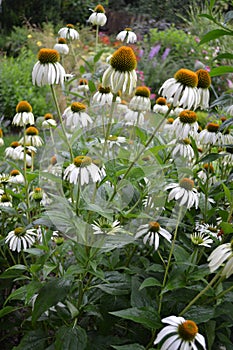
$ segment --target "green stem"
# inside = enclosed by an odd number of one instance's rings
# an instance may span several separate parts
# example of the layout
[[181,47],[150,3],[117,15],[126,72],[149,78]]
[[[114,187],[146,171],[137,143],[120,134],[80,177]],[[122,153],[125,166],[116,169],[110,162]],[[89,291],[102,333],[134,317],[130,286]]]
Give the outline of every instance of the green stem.
[[[163,290],[166,284],[169,270],[173,253],[174,252],[175,244],[177,236],[179,225],[181,217],[182,211],[180,207],[177,220],[174,234],[171,247],[165,272],[162,287]],[[160,314],[162,306],[162,303],[163,295],[161,292],[160,296],[158,309],[158,313]]]
[[98,43],[99,29],[99,25],[97,25],[96,28],[96,37],[95,46],[96,52],[97,54]]
[[118,94],[113,94],[113,97],[111,107],[109,118],[109,120],[106,130],[105,136],[105,140],[103,148],[102,156],[104,156],[105,152],[106,152],[108,137],[109,137],[112,124],[113,117],[115,106],[117,95]]
[[185,314],[190,308],[201,296],[205,294],[208,289],[214,284],[221,275],[222,270],[220,270],[207,285],[204,289],[199,292],[190,302],[179,314],[179,316],[181,316]]
[[[131,163],[127,170],[126,171],[122,178],[122,180],[126,178],[129,173],[137,161],[146,149],[150,144],[154,138],[156,134],[156,133],[159,129],[163,123],[167,118],[170,112],[173,107],[172,103],[167,112],[162,119],[153,132],[143,148],[142,149]],[[116,194],[116,190],[115,189],[109,201],[112,201]]]
[[[29,192],[29,184],[27,178],[27,170],[26,153],[26,133],[25,135],[26,130],[26,126],[24,124],[23,136],[24,154],[24,161],[23,159],[24,164],[23,169],[24,173],[25,189],[25,196],[27,209],[26,214],[28,222],[30,222],[30,214],[29,209],[30,209]],[[32,153],[33,155],[33,152]]]
[[70,145],[69,141],[67,137],[63,122],[60,110],[58,103],[58,101],[56,95],[55,90],[53,85],[50,85],[52,93],[56,108],[59,120],[61,125],[62,131],[64,135],[69,151],[71,159],[72,161],[73,157],[73,154],[72,149]]

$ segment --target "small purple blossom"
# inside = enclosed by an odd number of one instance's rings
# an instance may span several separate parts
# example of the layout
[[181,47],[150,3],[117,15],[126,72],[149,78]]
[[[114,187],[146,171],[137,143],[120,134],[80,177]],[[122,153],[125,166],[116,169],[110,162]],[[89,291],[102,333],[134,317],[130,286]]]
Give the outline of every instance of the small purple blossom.
[[159,44],[155,45],[157,46],[152,47],[150,51],[149,56],[148,56],[150,60],[152,60],[154,56],[158,54],[161,47],[161,45]]
[[166,48],[162,56],[162,60],[165,60],[169,54],[171,49],[170,48]]

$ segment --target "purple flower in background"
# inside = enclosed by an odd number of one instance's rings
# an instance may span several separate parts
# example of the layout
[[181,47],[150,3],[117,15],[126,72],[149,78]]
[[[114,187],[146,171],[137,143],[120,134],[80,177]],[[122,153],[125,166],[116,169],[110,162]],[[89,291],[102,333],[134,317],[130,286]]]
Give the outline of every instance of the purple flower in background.
[[161,47],[161,45],[159,44],[155,45],[157,46],[152,47],[148,57],[149,57],[150,60],[153,59],[154,56],[157,55]]
[[169,53],[171,49],[170,48],[166,48],[162,56],[162,60],[165,60],[169,54]]
[[140,49],[138,54],[139,58],[143,57],[144,53],[144,50],[142,49]]

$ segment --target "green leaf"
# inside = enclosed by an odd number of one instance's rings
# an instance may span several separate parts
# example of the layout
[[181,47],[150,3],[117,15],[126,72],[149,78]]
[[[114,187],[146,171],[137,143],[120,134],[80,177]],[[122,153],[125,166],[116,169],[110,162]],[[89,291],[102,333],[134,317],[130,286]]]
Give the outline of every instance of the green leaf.
[[111,345],[111,347],[117,350],[145,350],[145,346],[144,348],[142,345],[135,343],[134,344],[130,344],[117,346]]
[[215,29],[211,31],[210,31],[202,37],[202,38],[199,44],[200,45],[204,43],[208,42],[212,40],[214,40],[222,36],[228,35],[232,35],[232,33],[226,30],[220,29]]
[[3,272],[0,276],[0,278],[4,279],[13,278],[17,277],[23,274],[27,269],[28,268],[24,265],[19,264],[17,265],[12,266]]
[[87,341],[87,337],[86,333],[84,329],[78,326],[73,327],[63,326],[58,330],[56,334],[55,349],[58,350],[84,350],[86,349]]
[[133,321],[137,323],[141,324],[147,328],[152,329],[156,329],[161,327],[160,318],[158,314],[155,309],[156,308],[150,307],[144,307],[140,308],[134,307],[132,308],[126,309],[118,311],[112,312],[109,313],[112,314],[112,315]]
[[216,325],[216,321],[212,320],[209,320],[209,321],[205,323],[205,328],[206,332],[205,333],[208,341],[208,345],[210,349],[211,349],[214,343],[216,330],[215,331]]
[[89,80],[88,83],[89,89],[91,93],[94,93],[96,91],[96,87],[93,81]]
[[210,3],[209,8],[211,12],[215,4],[215,0],[210,0]]
[[232,201],[232,195],[230,190],[223,182],[222,184],[224,191],[225,195],[227,199],[231,204]]
[[221,75],[226,74],[233,73],[233,67],[231,66],[222,66],[214,68],[210,71],[210,76],[212,77]]
[[2,308],[0,311],[0,318],[3,317],[8,314],[15,311],[20,309],[22,307],[5,306],[7,307]]
[[105,51],[106,50],[102,50],[98,52],[94,57],[94,63],[97,63],[100,59],[102,55]]
[[141,285],[139,289],[140,290],[144,289],[142,288],[157,286],[161,286],[161,285],[160,281],[155,278],[151,277],[148,278],[147,277]]
[[224,232],[224,234],[228,234],[233,233],[233,225],[231,223],[225,222],[221,222],[220,226]]
[[64,278],[58,278],[51,280],[44,285],[39,292],[35,302],[34,307],[32,314],[32,323],[35,323],[39,316],[46,311],[51,307],[55,305],[59,302],[63,300],[66,296],[70,288],[71,282],[71,281]]
[[124,283],[116,283],[100,284],[95,286],[103,291],[108,294],[115,295],[125,295],[130,293],[129,285],[123,282]]
[[185,314],[185,318],[191,319],[192,320],[198,324],[198,323],[202,323],[207,322],[215,316],[215,308],[212,306],[207,307],[199,306],[192,306]]
[[198,163],[210,163],[220,158],[225,156],[226,154],[213,153],[209,153],[209,154],[201,158]]
[[45,343],[47,339],[47,337],[43,330],[39,329],[36,330],[30,331],[22,338],[22,339],[19,345],[18,346],[13,348],[15,350],[34,350],[32,349],[40,350],[44,350],[45,348]]
[[229,53],[224,53],[217,55],[214,59],[214,60],[225,59],[233,59],[233,54]]
[[81,65],[79,69],[80,74],[84,74],[86,71],[85,67],[82,65]]

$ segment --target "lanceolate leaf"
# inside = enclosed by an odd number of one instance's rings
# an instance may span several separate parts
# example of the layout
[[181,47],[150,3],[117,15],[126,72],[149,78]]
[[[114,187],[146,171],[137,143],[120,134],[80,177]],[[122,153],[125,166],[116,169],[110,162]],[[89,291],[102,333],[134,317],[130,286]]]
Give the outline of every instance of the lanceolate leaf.
[[155,309],[151,307],[142,307],[140,308],[134,307],[132,308],[126,309],[118,311],[112,312],[110,312],[110,314],[126,319],[130,320],[143,325],[147,328],[156,329],[161,327],[160,319]]
[[62,326],[58,331],[56,335],[55,348],[57,350],[82,350],[86,349],[87,341],[87,337],[86,333],[84,329],[78,326],[74,327]]
[[208,42],[212,40],[214,40],[222,36],[228,35],[232,35],[232,32],[226,30],[220,29],[217,29],[213,30],[204,35],[201,40],[199,44],[201,45],[202,44]]
[[40,350],[44,350],[45,348],[45,344],[47,337],[45,333],[40,329],[36,329],[38,330],[29,331],[23,338],[20,343],[17,347],[14,347],[14,350],[33,350],[31,349]]
[[213,68],[210,72],[210,76],[212,77],[221,75],[226,74],[233,73],[233,66],[221,66],[219,67]]
[[39,316],[46,311],[51,307],[55,305],[59,302],[63,300],[66,296],[70,288],[70,280],[69,280],[62,278],[59,278],[48,281],[40,290],[35,302],[33,311],[32,316],[32,322],[35,323]]

